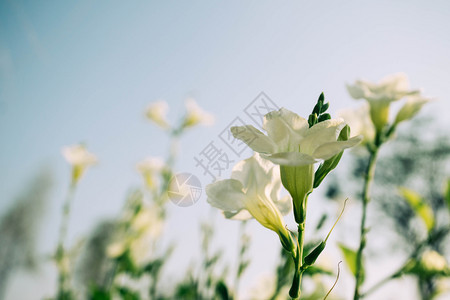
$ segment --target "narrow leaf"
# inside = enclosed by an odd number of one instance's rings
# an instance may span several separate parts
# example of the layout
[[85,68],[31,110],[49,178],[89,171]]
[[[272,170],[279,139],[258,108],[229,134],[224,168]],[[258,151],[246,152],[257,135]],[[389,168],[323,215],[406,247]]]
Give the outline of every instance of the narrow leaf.
[[408,203],[417,215],[421,218],[425,225],[429,232],[434,226],[435,221],[433,212],[431,208],[424,200],[419,194],[409,189],[403,187],[399,189],[400,193],[403,197]]
[[356,251],[353,250],[347,247],[342,244],[338,244],[339,247],[343,254],[344,258],[345,261],[349,269],[355,277],[356,273],[356,258],[357,256]]

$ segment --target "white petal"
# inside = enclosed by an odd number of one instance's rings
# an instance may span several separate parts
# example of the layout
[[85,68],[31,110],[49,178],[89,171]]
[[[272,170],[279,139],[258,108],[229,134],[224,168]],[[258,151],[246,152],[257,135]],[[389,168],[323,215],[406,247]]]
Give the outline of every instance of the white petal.
[[318,161],[311,156],[303,153],[297,152],[279,152],[281,153],[277,153],[269,155],[261,155],[262,157],[271,161],[276,164],[280,165],[295,166],[300,166],[313,164]]
[[346,141],[337,141],[324,144],[318,147],[314,152],[313,156],[317,159],[321,159],[325,160],[328,159],[337,154],[343,150],[354,146],[361,142],[363,137],[361,136],[355,136],[357,137],[353,137]]
[[275,202],[275,204],[279,210],[282,215],[286,215],[290,213],[292,210],[292,201],[290,196],[287,195]]
[[74,166],[79,166],[84,167],[95,164],[98,162],[97,157],[93,154],[87,151],[86,147],[83,145],[72,145],[74,146],[69,146],[65,147],[62,149],[62,153],[64,157],[67,161],[70,164]]
[[409,81],[406,74],[401,72],[397,73],[388,75],[381,79],[379,85],[384,87],[388,90],[393,91],[404,91],[409,89]]
[[215,182],[206,186],[207,201],[213,206],[222,210],[227,211],[232,211],[236,212],[244,208],[244,202],[246,197],[242,190],[242,184],[238,180],[232,179],[228,179]]
[[395,123],[397,124],[405,120],[407,120],[411,119],[419,112],[423,105],[430,101],[430,99],[428,99],[420,97],[410,97],[399,111],[396,117]]
[[273,180],[270,171],[274,166],[271,162],[261,158],[258,153],[254,153],[254,155],[247,159],[243,160],[239,162],[233,167],[232,171],[231,178],[240,181],[244,187],[249,188],[249,185],[257,185],[261,186],[265,185]]
[[345,125],[344,119],[332,119],[321,122],[318,123],[309,129],[303,139],[300,143],[300,151],[305,154],[312,155],[317,148],[323,144],[336,141],[342,129]]
[[289,151],[290,145],[296,145],[300,139],[302,133],[309,127],[307,121],[296,114],[286,109],[282,108],[277,111],[273,111],[265,115],[264,120],[263,128],[267,131],[269,137],[278,145],[278,149],[280,149],[283,151]]
[[253,217],[246,209],[242,209],[241,211],[235,212],[223,211],[223,215],[228,219],[239,220],[248,220],[253,218]]
[[347,90],[352,98],[357,99],[365,98],[367,93],[366,86],[365,88],[365,83],[362,81],[358,81],[353,85],[346,85],[347,89]]
[[231,127],[231,131],[234,137],[244,142],[253,150],[260,153],[274,153],[277,147],[276,143],[253,126],[251,125],[241,126]]
[[350,126],[352,135],[363,135],[365,141],[368,142],[372,141],[375,137],[375,129],[373,124],[370,118],[370,107],[368,103],[364,103],[364,104],[355,109],[346,109],[338,111],[337,115],[343,118],[348,125]]

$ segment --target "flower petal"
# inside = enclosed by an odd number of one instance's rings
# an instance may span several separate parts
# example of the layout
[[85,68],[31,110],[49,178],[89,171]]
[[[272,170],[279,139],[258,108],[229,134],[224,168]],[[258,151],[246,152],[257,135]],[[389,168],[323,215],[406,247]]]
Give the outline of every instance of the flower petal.
[[281,151],[290,151],[289,146],[293,144],[297,144],[300,139],[302,132],[306,130],[309,126],[307,120],[288,110],[282,107],[279,111],[272,111],[265,115],[264,120],[263,129],[267,131],[269,137],[278,145],[278,149],[281,149]]
[[356,81],[354,85],[350,85],[348,84],[346,85],[347,89],[347,90],[352,98],[357,99],[365,98],[367,94],[367,89],[366,85],[364,81],[359,80],[357,81]]
[[430,101],[430,99],[428,99],[420,97],[410,97],[399,111],[396,116],[395,123],[397,124],[403,121],[411,119],[419,112],[423,105]]
[[251,158],[246,159],[239,162],[234,166],[232,171],[231,178],[240,181],[245,188],[246,191],[251,190],[259,190],[263,189],[266,185],[278,179],[270,172],[274,169],[274,165],[269,161],[260,157],[259,153],[255,153]]
[[312,155],[317,148],[323,144],[336,141],[342,129],[345,125],[344,119],[332,119],[321,122],[318,123],[309,129],[300,143],[300,151],[305,154]]
[[346,141],[338,141],[326,143],[320,146],[314,151],[313,156],[313,158],[326,160],[337,154],[343,150],[354,146],[361,142],[363,138],[362,136],[355,136]]
[[233,179],[228,179],[215,182],[206,186],[207,201],[213,206],[222,210],[227,211],[232,211],[236,212],[244,208],[244,202],[246,197],[242,190],[242,183],[237,180]]
[[234,137],[244,142],[253,150],[260,153],[273,153],[277,147],[276,143],[253,126],[251,125],[246,125],[244,126],[239,126],[231,127],[231,131]]
[[271,161],[276,164],[280,165],[293,166],[300,166],[313,164],[319,160],[317,160],[311,156],[303,153],[297,152],[279,152],[281,153],[277,153],[268,155],[261,155],[262,157]]
[[278,200],[279,201],[274,202],[277,207],[282,215],[286,215],[290,213],[292,210],[292,200],[290,196],[288,195],[287,195]]
[[253,217],[246,209],[242,209],[242,210],[236,212],[224,211],[223,210],[223,214],[227,219],[240,220],[248,220],[253,218]]

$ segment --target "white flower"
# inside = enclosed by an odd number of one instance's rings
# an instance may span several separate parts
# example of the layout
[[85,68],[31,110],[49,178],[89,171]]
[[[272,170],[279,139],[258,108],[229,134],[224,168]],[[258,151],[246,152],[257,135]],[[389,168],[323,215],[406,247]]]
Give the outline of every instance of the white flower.
[[263,159],[256,153],[251,157],[236,164],[233,168],[231,179],[222,180],[211,184],[206,187],[207,200],[211,205],[224,211],[225,216],[232,219],[245,219],[254,218],[265,227],[277,233],[284,246],[289,244],[290,235],[284,225],[282,214],[287,214],[291,208],[290,200],[288,196],[281,198],[278,196],[281,186],[279,171],[272,163]]
[[164,226],[164,222],[160,214],[160,210],[155,206],[149,206],[141,209],[131,222],[131,231],[136,235],[134,239],[132,239],[129,246],[131,258],[138,266],[148,262],[153,254],[152,251],[155,243],[161,235]]
[[68,163],[72,165],[72,180],[75,184],[77,182],[83,173],[86,168],[97,163],[98,162],[97,157],[93,154],[87,151],[86,147],[83,145],[75,145],[63,147],[62,152],[63,157],[65,158]]
[[445,258],[437,252],[433,250],[428,250],[423,253],[422,257],[421,262],[424,268],[428,271],[444,271],[447,267],[447,262]]
[[130,221],[128,230],[118,235],[115,241],[108,246],[106,250],[108,257],[112,258],[116,258],[122,255],[127,251],[129,251],[130,256],[134,263],[139,266],[148,262],[152,255],[152,249],[156,241],[161,235],[164,225],[164,221],[157,206],[149,206],[147,207],[143,207]]
[[253,126],[249,125],[238,127],[232,127],[231,131],[234,137],[243,141],[255,151],[261,153],[262,157],[280,165],[282,183],[292,196],[294,208],[294,216],[297,223],[304,223],[305,213],[305,201],[313,189],[314,179],[314,163],[322,160],[326,160],[338,154],[346,148],[354,146],[360,142],[362,137],[358,136],[342,141],[338,140],[341,131],[346,125],[342,119],[330,119],[316,124],[310,128],[307,120],[286,109],[282,108],[277,111],[273,111],[265,115],[263,129],[267,131],[267,136]]
[[353,135],[359,135],[363,136],[363,142],[372,142],[375,138],[375,129],[373,124],[370,118],[370,106],[366,103],[355,109],[347,109],[336,112],[338,116],[344,119],[344,120],[350,127]]
[[409,90],[409,83],[407,77],[404,73],[397,73],[384,77],[378,84],[362,80],[357,80],[354,85],[347,85],[348,91],[353,98],[358,99],[366,99],[370,105],[370,114],[373,122],[377,130],[381,131],[388,121],[389,115],[389,107],[391,102],[396,101],[406,96],[418,94],[419,90]]
[[96,156],[91,153],[87,151],[86,147],[83,145],[74,145],[72,146],[67,146],[62,149],[62,153],[67,162],[73,166],[81,166],[86,167],[97,163],[97,159]]
[[232,127],[231,131],[234,137],[243,141],[251,148],[255,151],[261,153],[262,157],[268,159],[276,164],[288,166],[304,166],[311,165],[322,160],[328,159],[345,149],[354,146],[360,142],[362,137],[357,136],[344,141],[337,140],[341,130],[346,125],[343,119],[332,119],[320,122],[310,128],[307,120],[286,109],[282,108],[280,110],[271,112],[265,115],[264,120],[263,129],[267,131],[267,136],[253,126],[249,125],[237,127]]
[[208,126],[213,124],[214,122],[214,116],[211,114],[205,111],[200,107],[198,105],[194,99],[190,98],[188,99],[187,99],[185,103],[186,109],[186,115],[183,123],[183,127],[188,128],[196,125],[199,124]]
[[169,107],[166,101],[161,100],[152,103],[147,107],[146,112],[146,117],[164,129],[166,129],[170,127],[170,126],[167,120],[167,114]]
[[106,253],[109,258],[116,258],[122,255],[126,250],[126,241],[120,240],[122,241],[118,241],[111,243],[113,244],[108,245],[106,249]]
[[157,157],[148,157],[142,161],[137,164],[136,167],[139,172],[142,176],[147,186],[152,189],[158,186],[159,182],[159,176],[165,167],[165,163],[161,158]]
[[429,102],[431,100],[418,96],[410,96],[397,114],[395,121],[395,125],[403,121],[412,119],[419,112],[423,105]]

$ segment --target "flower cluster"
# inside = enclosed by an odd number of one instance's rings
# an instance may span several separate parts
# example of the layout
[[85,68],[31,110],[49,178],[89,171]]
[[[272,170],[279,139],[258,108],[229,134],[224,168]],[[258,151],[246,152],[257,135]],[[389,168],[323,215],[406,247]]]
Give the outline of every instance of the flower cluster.
[[[374,83],[364,80],[358,80],[353,84],[347,85],[347,89],[350,95],[355,99],[365,99],[369,106],[363,106],[355,110],[350,110],[342,111],[340,115],[356,130],[362,133],[366,143],[374,142],[379,143],[384,138],[388,138],[393,132],[398,124],[404,121],[412,119],[430,99],[422,96],[420,90],[414,90],[409,88],[409,82],[407,76],[403,73],[396,73],[385,77],[378,83]],[[401,100],[406,97],[407,99],[396,115],[394,121],[389,124],[391,103]]]
[[[256,153],[250,158],[240,162],[233,168],[231,178],[210,184],[206,190],[208,201],[211,205],[223,210],[226,217],[236,219],[254,218],[265,227],[277,233],[284,248],[291,253],[296,267],[293,283],[290,292],[291,297],[295,298],[299,296],[299,291],[301,275],[309,266],[313,264],[325,247],[326,239],[303,260],[303,241],[306,213],[306,204],[308,196],[320,183],[327,174],[337,166],[344,149],[355,146],[362,140],[361,136],[350,137],[349,128],[343,119],[332,119],[326,111],[330,104],[324,102],[324,97],[322,93],[308,120],[284,108],[270,112],[264,116],[263,128],[267,135],[251,125],[230,128],[233,136],[247,144]],[[285,227],[282,216],[290,211],[293,206],[294,216],[298,226],[297,242]],[[291,196],[280,198],[278,194],[282,183]],[[324,162],[315,170],[314,165],[320,161]]]

